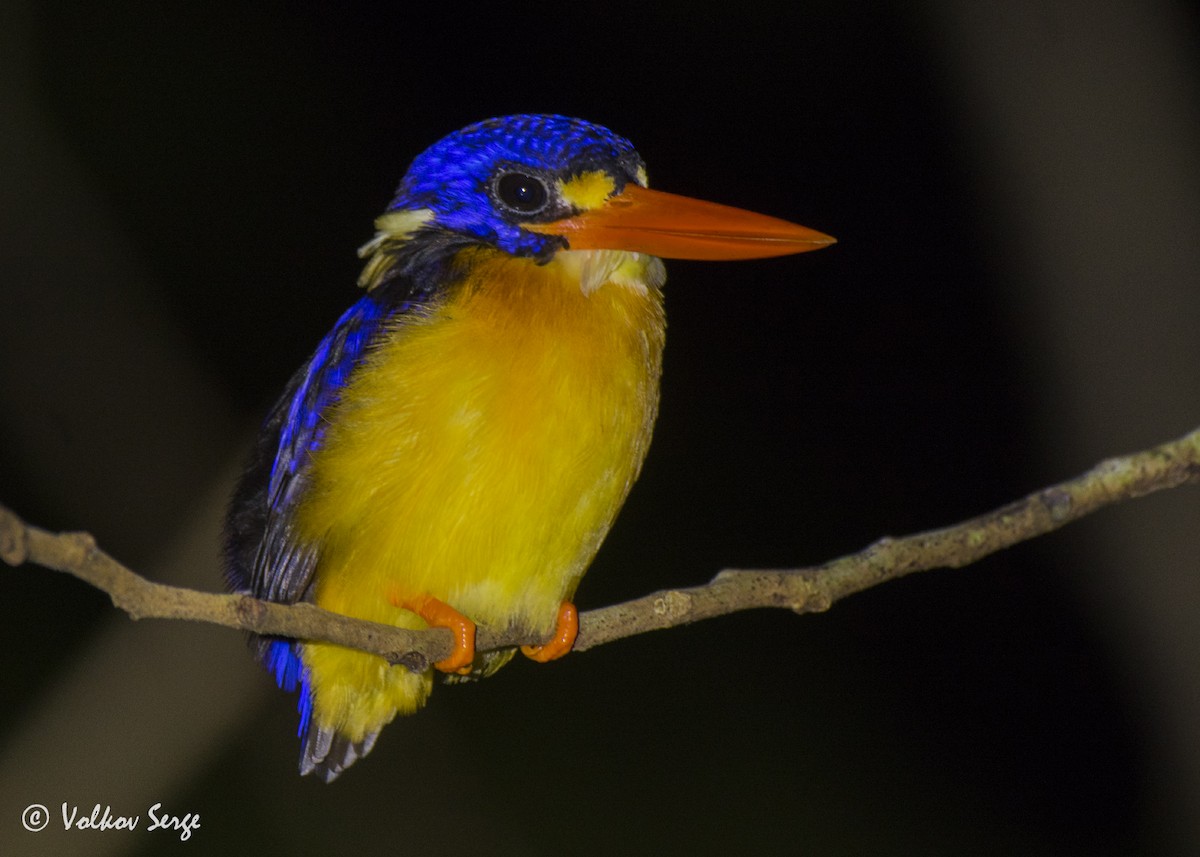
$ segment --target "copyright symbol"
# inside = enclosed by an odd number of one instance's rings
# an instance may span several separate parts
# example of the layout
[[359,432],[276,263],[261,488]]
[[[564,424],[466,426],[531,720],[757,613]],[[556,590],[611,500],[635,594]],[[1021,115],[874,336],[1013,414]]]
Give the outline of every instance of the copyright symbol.
[[31,804],[22,812],[22,823],[25,828],[32,832],[37,832],[43,830],[47,825],[49,821],[49,814],[48,810],[44,805],[38,804]]

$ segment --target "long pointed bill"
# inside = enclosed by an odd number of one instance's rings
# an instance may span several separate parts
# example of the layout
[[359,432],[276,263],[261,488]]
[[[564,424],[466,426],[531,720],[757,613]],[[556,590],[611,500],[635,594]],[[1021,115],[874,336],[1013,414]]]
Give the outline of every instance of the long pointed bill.
[[594,249],[626,250],[667,258],[702,260],[735,260],[779,256],[819,249],[835,242],[834,238],[811,229],[779,219],[732,207],[652,190],[630,183],[620,194],[609,198],[602,206],[561,221],[525,225],[531,231],[564,236],[573,250]]

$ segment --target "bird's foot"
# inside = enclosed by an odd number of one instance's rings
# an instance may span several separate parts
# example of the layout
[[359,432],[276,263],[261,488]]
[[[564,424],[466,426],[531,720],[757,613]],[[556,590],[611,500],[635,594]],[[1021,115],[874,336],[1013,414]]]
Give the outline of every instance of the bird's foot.
[[527,657],[541,664],[561,657],[571,651],[579,631],[578,615],[575,605],[567,600],[560,605],[553,636],[547,643],[540,645],[523,645],[520,650]]
[[423,595],[404,599],[395,599],[396,606],[412,611],[423,619],[432,627],[448,628],[453,634],[455,640],[453,652],[446,658],[434,663],[433,667],[443,672],[464,675],[470,674],[475,657],[475,646],[476,626],[473,621],[446,603],[429,595]]

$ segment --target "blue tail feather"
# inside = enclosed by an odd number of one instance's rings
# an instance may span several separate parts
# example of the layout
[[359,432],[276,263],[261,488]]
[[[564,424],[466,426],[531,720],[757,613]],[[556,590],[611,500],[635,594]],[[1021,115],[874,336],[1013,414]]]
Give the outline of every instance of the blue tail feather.
[[298,733],[302,745],[300,766],[301,774],[314,773],[325,782],[333,781],[348,765],[369,753],[374,744],[379,732],[368,734],[362,741],[354,742],[334,730],[320,727],[312,729],[312,692],[309,675],[301,660],[298,642],[286,639],[270,640],[264,654],[264,662],[280,688],[286,692],[299,692],[298,707],[300,718]]
[[309,676],[302,662],[297,642],[285,639],[277,639],[270,642],[265,655],[265,664],[268,670],[275,678],[277,685],[286,692],[300,691],[298,706],[300,717],[298,736],[303,741],[310,725],[312,712],[312,697]]

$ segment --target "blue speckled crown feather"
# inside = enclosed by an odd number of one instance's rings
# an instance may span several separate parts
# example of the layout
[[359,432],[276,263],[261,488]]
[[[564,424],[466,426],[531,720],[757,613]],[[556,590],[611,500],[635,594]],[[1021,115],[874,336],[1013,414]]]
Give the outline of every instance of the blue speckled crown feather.
[[[627,181],[635,181],[644,164],[632,144],[604,127],[578,119],[556,115],[522,114],[485,120],[448,135],[415,158],[400,185],[388,211],[428,209],[435,214],[430,226],[469,235],[517,255],[540,255],[560,245],[557,239],[524,231],[494,206],[489,185],[499,170],[515,167],[553,178],[566,178],[587,169],[603,169],[615,178],[618,193]],[[538,220],[552,220],[571,213],[561,208],[549,208]]]

